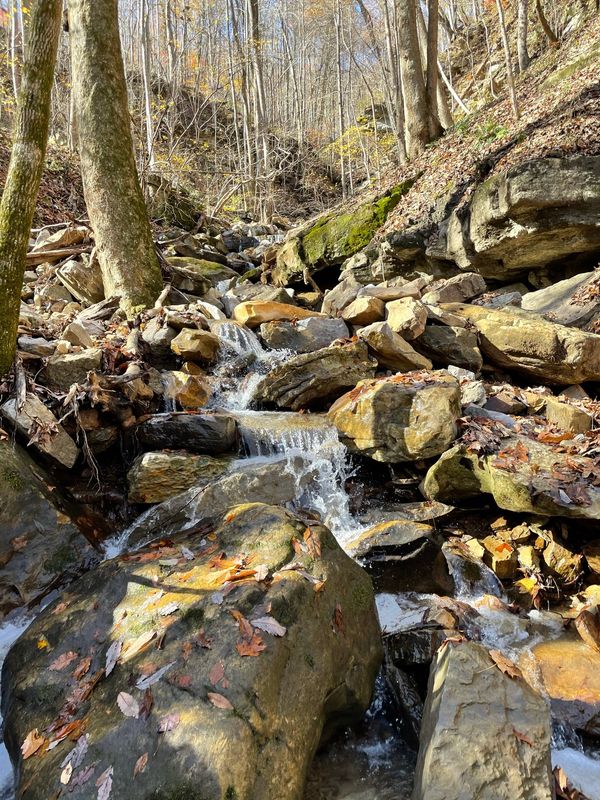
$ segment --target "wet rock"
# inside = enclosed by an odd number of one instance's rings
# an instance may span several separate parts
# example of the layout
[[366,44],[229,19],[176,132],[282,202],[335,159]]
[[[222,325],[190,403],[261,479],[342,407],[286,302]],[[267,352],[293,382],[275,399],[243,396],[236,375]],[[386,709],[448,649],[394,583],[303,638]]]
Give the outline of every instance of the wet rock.
[[275,403],[278,407],[298,410],[317,403],[322,406],[326,401],[335,398],[364,378],[374,375],[377,364],[369,357],[367,346],[361,341],[352,343],[324,348],[313,353],[300,355],[273,369],[260,383],[255,394],[255,399],[260,402]]
[[102,275],[98,259],[92,259],[83,253],[78,260],[70,260],[56,270],[56,275],[58,279],[74,298],[83,303],[94,304],[101,302],[104,298],[104,289]]
[[238,273],[226,266],[209,260],[189,257],[171,257],[166,260],[173,272],[173,285],[179,289],[202,295],[211,287],[215,286],[222,281],[238,277]]
[[178,334],[177,330],[165,324],[164,320],[157,318],[152,318],[145,326],[142,332],[142,339],[149,348],[152,360],[159,364],[169,364],[172,360],[171,342],[175,339]]
[[236,440],[236,423],[234,418],[226,414],[218,413],[187,414],[183,413],[156,414],[150,419],[137,426],[134,431],[135,440],[146,450],[181,449],[200,454],[217,454],[232,451]]
[[364,297],[358,297],[344,309],[341,316],[348,324],[355,325],[369,325],[373,323],[384,319],[385,315],[385,305],[382,300],[375,297],[362,296]]
[[553,322],[568,326],[581,328],[594,319],[600,314],[600,294],[598,290],[599,273],[595,271],[576,275],[571,278],[558,282],[537,291],[530,292],[523,297],[522,308],[542,315]]
[[358,331],[358,338],[366,342],[369,348],[369,352],[375,357],[381,367],[397,372],[403,372],[418,369],[432,369],[432,363],[429,359],[418,352],[398,334],[391,329],[387,322],[381,321],[367,326]]
[[546,534],[550,540],[543,552],[543,561],[550,573],[558,583],[570,585],[574,585],[582,573],[583,563],[583,555],[574,552],[563,544],[557,541],[552,534]]
[[52,356],[55,352],[56,346],[56,342],[50,342],[41,337],[36,337],[24,335],[19,336],[17,346],[19,351],[34,356],[41,358]]
[[329,411],[329,417],[338,430],[342,439],[353,451],[387,463],[397,463],[427,458],[444,452],[456,437],[456,423],[460,415],[460,389],[457,381],[445,373],[415,373],[362,382],[352,391],[340,398]]
[[[193,410],[205,407],[211,395],[211,389],[203,374],[190,374],[192,365],[185,365],[183,370],[163,372],[162,374],[166,385],[163,393],[178,404],[185,410]],[[185,366],[189,367],[186,372]]]
[[310,353],[329,346],[338,339],[348,338],[350,334],[347,326],[342,319],[331,319],[323,317],[311,317],[293,322],[285,321],[277,321],[261,324],[260,329],[260,335],[267,346],[273,349],[288,349],[296,353]]
[[[74,744],[69,740],[39,757],[21,761],[19,747],[30,729],[46,730],[77,684],[71,674],[47,669],[64,651],[92,657],[90,676],[104,668],[116,618],[121,620],[117,634],[124,642],[119,663],[84,702],[89,746],[80,768],[96,762],[100,771],[112,766],[112,796],[141,800],[153,796],[198,796],[198,786],[205,800],[222,800],[226,797],[260,800],[270,797],[302,798],[307,769],[321,738],[360,718],[369,705],[382,654],[372,587],[364,571],[344,553],[326,527],[312,528],[322,555],[295,555],[291,542],[302,537],[307,525],[281,509],[262,505],[235,507],[214,533],[214,543],[205,545],[194,535],[179,537],[170,552],[179,555],[181,544],[196,554],[194,559],[163,573],[162,596],[154,581],[158,563],[132,560],[106,562],[72,588],[66,608],[49,606],[9,653],[4,708],[10,752],[19,763],[19,783],[33,800],[47,800],[50,787],[60,789],[61,765]],[[274,583],[256,580],[240,584],[214,602],[229,571],[214,566],[215,551],[244,555],[249,563],[280,578]],[[146,719],[124,715],[117,698],[125,690],[139,704],[145,693],[134,682],[166,668],[165,674],[151,685],[153,704]],[[137,654],[129,647],[133,641],[162,628],[161,645]],[[94,779],[77,788],[82,800],[98,796]],[[267,617],[279,625],[279,637],[263,630],[257,620]],[[135,763],[145,751],[150,754],[147,768],[132,779]],[[305,571],[280,571],[293,560]],[[41,651],[36,644],[43,634],[51,648]],[[314,584],[323,581],[323,590],[315,593]],[[42,695],[44,703],[31,702]]]
[[485,649],[477,644],[465,642],[456,646],[451,645],[439,650],[431,670],[421,732],[413,800],[446,800],[451,797],[473,800],[550,800],[554,797],[550,757],[551,725],[547,702],[522,681],[511,679],[496,667]]
[[568,636],[564,636],[559,639],[543,642],[534,646],[529,653],[525,652],[518,663],[527,681],[535,687],[542,687],[549,697],[555,717],[592,736],[600,736],[600,653],[589,647],[583,641]]
[[[593,519],[600,519],[600,489],[581,479],[581,473],[568,466],[568,457],[550,445],[532,438],[512,433],[503,438],[490,454],[480,454],[470,451],[462,444],[449,450],[428,471],[422,489],[426,497],[443,502],[456,502],[490,493],[499,508],[509,511],[536,514],[540,516],[558,516]],[[584,471],[588,468],[593,470],[591,459],[579,455],[576,460]],[[557,478],[563,472],[565,479]],[[501,450],[504,456],[497,455]]]
[[393,331],[401,335],[404,339],[411,340],[420,336],[424,331],[426,326],[428,315],[426,307],[419,301],[409,297],[390,302],[386,306],[386,322]]
[[485,357],[494,365],[541,379],[550,384],[571,384],[600,379],[600,336],[559,325],[516,308],[498,310],[469,305],[451,304],[445,307],[452,313],[463,317],[476,327],[480,335],[480,347]]
[[226,457],[216,458],[210,456],[192,455],[184,451],[147,452],[137,458],[128,473],[129,501],[133,503],[160,503],[195,486],[201,486],[225,474],[230,466],[230,459]]
[[102,350],[98,348],[88,348],[80,352],[55,355],[48,359],[44,372],[45,381],[65,392],[74,384],[84,384],[87,379],[88,372],[100,370],[102,362]]
[[91,556],[92,550],[75,525],[51,502],[56,496],[55,487],[40,464],[34,463],[25,451],[17,445],[0,441],[0,602],[0,616],[15,608],[30,602],[59,577],[62,573],[79,565],[83,559]]
[[189,329],[183,329],[171,342],[170,346],[172,351],[184,359],[195,362],[210,363],[214,361],[219,351],[220,345],[219,337],[208,331]]
[[465,273],[464,274],[455,276],[449,279],[445,279],[435,282],[429,286],[427,292],[423,295],[422,299],[423,303],[436,305],[440,303],[465,302],[474,298],[484,293],[487,288],[485,281],[478,273]]
[[404,670],[400,669],[394,662],[389,659],[386,652],[384,663],[384,673],[386,683],[392,695],[395,705],[401,716],[402,722],[408,726],[408,732],[411,744],[417,744],[423,715],[423,704],[415,678]]
[[351,276],[339,281],[335,287],[325,293],[322,308],[322,312],[327,315],[334,317],[340,316],[343,310],[355,300],[363,286]]
[[418,339],[418,348],[437,365],[445,367],[450,364],[476,373],[481,370],[483,363],[482,355],[479,349],[477,335],[471,331],[461,327],[451,327],[440,325],[429,325]]
[[406,520],[399,519],[378,524],[365,531],[358,537],[349,542],[346,546],[346,550],[356,558],[363,558],[376,553],[397,552],[401,554],[404,548],[433,535],[434,530],[430,525]]
[[503,587],[497,575],[483,562],[484,548],[475,540],[464,541],[454,537],[442,544],[442,552],[446,560],[451,577],[453,581],[456,595],[467,597],[476,597],[485,594],[501,598],[503,594]]
[[17,402],[14,398],[7,401],[0,407],[0,414],[12,424],[20,433],[29,438],[35,448],[63,466],[71,469],[79,457],[79,449],[73,440],[66,432],[52,412],[33,394],[27,394],[23,408],[18,408]]
[[232,318],[236,321],[250,328],[255,328],[264,323],[273,321],[284,320],[288,321],[306,319],[312,317],[321,317],[320,313],[301,308],[297,306],[282,303],[267,301],[248,301],[240,304],[235,307],[233,311]]
[[241,303],[250,301],[273,302],[291,305],[295,305],[293,299],[289,293],[283,288],[273,287],[261,284],[243,283],[229,289],[222,297],[223,304],[228,315],[231,316],[235,307]]

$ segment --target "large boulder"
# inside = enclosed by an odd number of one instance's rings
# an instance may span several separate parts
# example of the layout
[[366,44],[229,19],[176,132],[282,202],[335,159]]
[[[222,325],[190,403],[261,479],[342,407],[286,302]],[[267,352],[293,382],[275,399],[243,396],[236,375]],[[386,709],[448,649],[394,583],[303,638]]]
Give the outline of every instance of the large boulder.
[[166,259],[173,274],[173,285],[182,290],[202,294],[223,281],[239,277],[235,271],[225,265],[204,259],[189,257],[171,257]]
[[597,319],[600,314],[600,272],[596,271],[576,275],[573,277],[524,295],[521,302],[521,307],[526,310],[535,312],[554,322],[568,326],[582,328],[587,324]]
[[29,603],[64,572],[78,566],[84,558],[91,555],[92,550],[72,520],[55,506],[57,494],[50,478],[39,464],[33,462],[26,452],[17,445],[0,440],[0,617],[12,609]]
[[259,402],[273,403],[279,407],[297,410],[313,405],[322,405],[335,398],[364,379],[374,376],[377,364],[369,357],[366,343],[357,341],[337,346],[332,346],[310,353],[294,357],[269,372],[257,387],[255,398]]
[[284,288],[269,286],[261,283],[255,284],[244,282],[233,287],[224,294],[221,299],[227,314],[231,316],[235,307],[243,302],[252,301],[257,301],[274,302],[294,305],[293,299],[290,295]]
[[218,336],[208,331],[185,328],[178,333],[178,334],[170,343],[171,350],[185,360],[196,362],[207,363],[213,362],[217,356],[220,346],[220,342]]
[[260,326],[260,336],[267,346],[273,349],[288,349],[296,353],[310,353],[328,346],[338,339],[349,338],[349,331],[347,325],[342,319],[331,319],[324,317],[311,317],[293,322],[282,320],[265,323]]
[[351,450],[385,463],[398,463],[432,457],[443,453],[456,438],[457,430],[456,422],[460,416],[460,388],[457,380],[448,374],[442,372],[401,374],[388,378],[363,381],[337,401],[329,410],[329,417],[338,430],[342,439]]
[[217,454],[232,451],[236,441],[236,423],[234,417],[221,413],[169,413],[155,415],[136,427],[133,434],[135,441],[143,450],[184,449],[193,453],[208,454]]
[[291,304],[268,301],[247,301],[235,306],[231,319],[250,328],[256,328],[263,323],[280,320],[298,320],[322,316],[319,312],[310,311]]
[[480,371],[483,365],[483,360],[478,344],[477,334],[470,330],[460,327],[453,327],[442,325],[428,325],[423,333],[419,338],[417,344],[418,348],[438,366],[444,367],[451,365],[471,371],[476,373]]
[[[579,455],[569,455],[556,445],[544,441],[545,435],[551,440],[556,438],[556,432],[542,430],[540,437],[511,432],[490,420],[482,432],[476,426],[472,444],[460,444],[449,450],[429,469],[423,484],[423,492],[429,499],[454,503],[484,494],[491,494],[497,506],[505,510],[547,516],[557,516],[594,519],[600,519],[600,488],[584,476],[596,474],[593,458]],[[482,447],[478,440],[479,434],[485,443]]]
[[[208,540],[191,533],[161,548],[106,562],[75,585],[61,603],[50,605],[14,646],[7,658],[2,685],[7,746],[17,767],[17,793],[33,800],[45,800],[69,784],[81,800],[96,800],[102,783],[113,783],[101,796],[136,800],[188,798],[207,800],[301,800],[308,767],[321,738],[360,718],[369,705],[382,652],[372,586],[365,572],[343,552],[330,532],[322,526],[310,527],[278,507],[249,505],[232,508]],[[20,747],[33,729],[52,743],[27,760],[21,759]]]
[[[578,156],[563,158],[544,158],[523,163],[491,178],[477,187],[466,209],[455,211],[450,217],[441,244],[436,245],[436,252],[456,262],[461,269],[478,272],[488,278],[505,280],[511,275],[545,267],[573,255],[600,251],[600,226],[597,221],[600,208],[600,156]],[[445,253],[438,252],[445,247]]]
[[543,380],[548,383],[569,385],[591,380],[600,380],[600,336],[553,323],[534,314],[515,308],[494,309],[464,304],[447,304],[443,308],[473,324],[479,333],[480,349],[489,361],[497,366]]
[[456,646],[451,644],[439,650],[432,666],[422,724],[413,800],[550,800],[554,799],[550,753],[551,731],[550,711],[546,701],[521,680],[514,679],[503,673],[481,645],[466,642]]

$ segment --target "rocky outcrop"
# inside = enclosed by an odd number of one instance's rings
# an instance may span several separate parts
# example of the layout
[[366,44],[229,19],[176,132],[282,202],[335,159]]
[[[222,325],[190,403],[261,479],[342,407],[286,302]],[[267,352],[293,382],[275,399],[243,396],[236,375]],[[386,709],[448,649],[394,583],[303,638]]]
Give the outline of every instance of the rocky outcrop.
[[316,404],[323,405],[326,401],[334,399],[363,379],[374,376],[377,364],[369,357],[367,345],[362,342],[353,342],[346,344],[324,348],[315,352],[294,357],[272,370],[260,383],[255,394],[255,400],[266,403],[273,403],[279,407],[297,410]]
[[446,373],[408,373],[378,380],[363,381],[336,402],[329,411],[329,417],[338,430],[341,438],[352,450],[386,463],[397,463],[431,457],[443,453],[455,439],[457,431],[456,423],[460,415],[460,388],[457,380]]
[[422,724],[413,800],[447,800],[451,798],[464,798],[470,800],[554,800],[550,755],[551,726],[549,709],[545,700],[522,681],[510,678],[498,668],[483,647],[472,642],[440,648],[432,666]]
[[[18,794],[26,787],[30,800],[45,800],[67,782],[82,800],[96,799],[103,777],[109,769],[113,796],[135,799],[201,797],[205,800],[259,800],[302,799],[307,768],[322,737],[361,717],[369,704],[382,653],[372,587],[368,576],[343,552],[327,528],[307,525],[281,509],[261,504],[232,508],[209,541],[190,534],[161,549],[104,563],[74,586],[63,603],[49,606],[10,651],[5,671],[3,712],[8,746],[17,766]],[[19,748],[31,730],[36,730],[57,744],[24,761]],[[71,726],[70,738],[62,738],[57,721]],[[157,582],[157,557],[170,565],[161,567]],[[305,552],[295,552],[296,542],[305,542]],[[83,660],[89,667],[85,674],[78,668]],[[86,770],[91,779],[80,780]],[[185,546],[188,560],[180,555]]]
[[515,308],[494,309],[464,304],[448,304],[444,309],[467,320],[478,330],[481,352],[494,365],[540,379],[551,384],[571,385],[587,381],[600,380],[600,336],[553,323],[538,316]]
[[521,307],[526,310],[535,312],[554,322],[567,326],[582,328],[600,316],[600,272],[596,271],[576,275],[571,278],[559,282],[539,290],[525,294],[521,302]]

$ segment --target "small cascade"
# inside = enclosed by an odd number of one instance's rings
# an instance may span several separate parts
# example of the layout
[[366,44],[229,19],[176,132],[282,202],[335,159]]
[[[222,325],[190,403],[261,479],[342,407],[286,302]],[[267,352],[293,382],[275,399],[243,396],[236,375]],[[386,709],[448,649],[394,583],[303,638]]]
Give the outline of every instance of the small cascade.
[[230,349],[234,351],[239,355],[244,356],[251,354],[255,355],[257,359],[262,359],[266,355],[265,351],[257,337],[251,330],[233,321],[228,320],[214,322],[211,328],[212,332],[219,336],[224,349]]
[[[297,473],[299,491],[296,502],[297,507],[309,508],[318,513],[342,546],[360,534],[363,528],[351,514],[348,494],[345,489],[345,484],[350,474],[347,449],[339,440],[337,430],[328,421],[325,415],[308,415],[297,413],[260,412],[244,412],[236,415],[244,447],[249,458],[268,458],[286,456],[289,469]],[[304,479],[308,471],[314,476],[307,486]]]
[[177,405],[176,401],[177,393],[177,386],[176,381],[172,373],[168,371],[164,371],[161,375],[161,381],[163,388],[163,411],[166,413],[172,413],[177,411]]

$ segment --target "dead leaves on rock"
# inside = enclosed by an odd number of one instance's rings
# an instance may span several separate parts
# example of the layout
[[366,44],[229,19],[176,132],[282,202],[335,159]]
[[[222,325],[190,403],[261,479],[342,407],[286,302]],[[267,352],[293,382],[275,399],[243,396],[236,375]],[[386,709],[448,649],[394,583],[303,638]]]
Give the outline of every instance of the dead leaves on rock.
[[134,767],[133,775],[134,779],[138,775],[144,771],[147,765],[149,756],[148,751],[138,758]]
[[523,677],[522,673],[515,663],[502,654],[499,650],[490,650],[489,655],[496,666],[507,676],[512,679],[522,679]]
[[47,741],[44,736],[40,736],[38,729],[30,730],[21,747],[21,752],[24,759],[28,759],[40,750]]
[[212,705],[219,709],[226,710],[233,710],[233,706],[229,700],[221,694],[212,692],[208,692],[207,696]]

